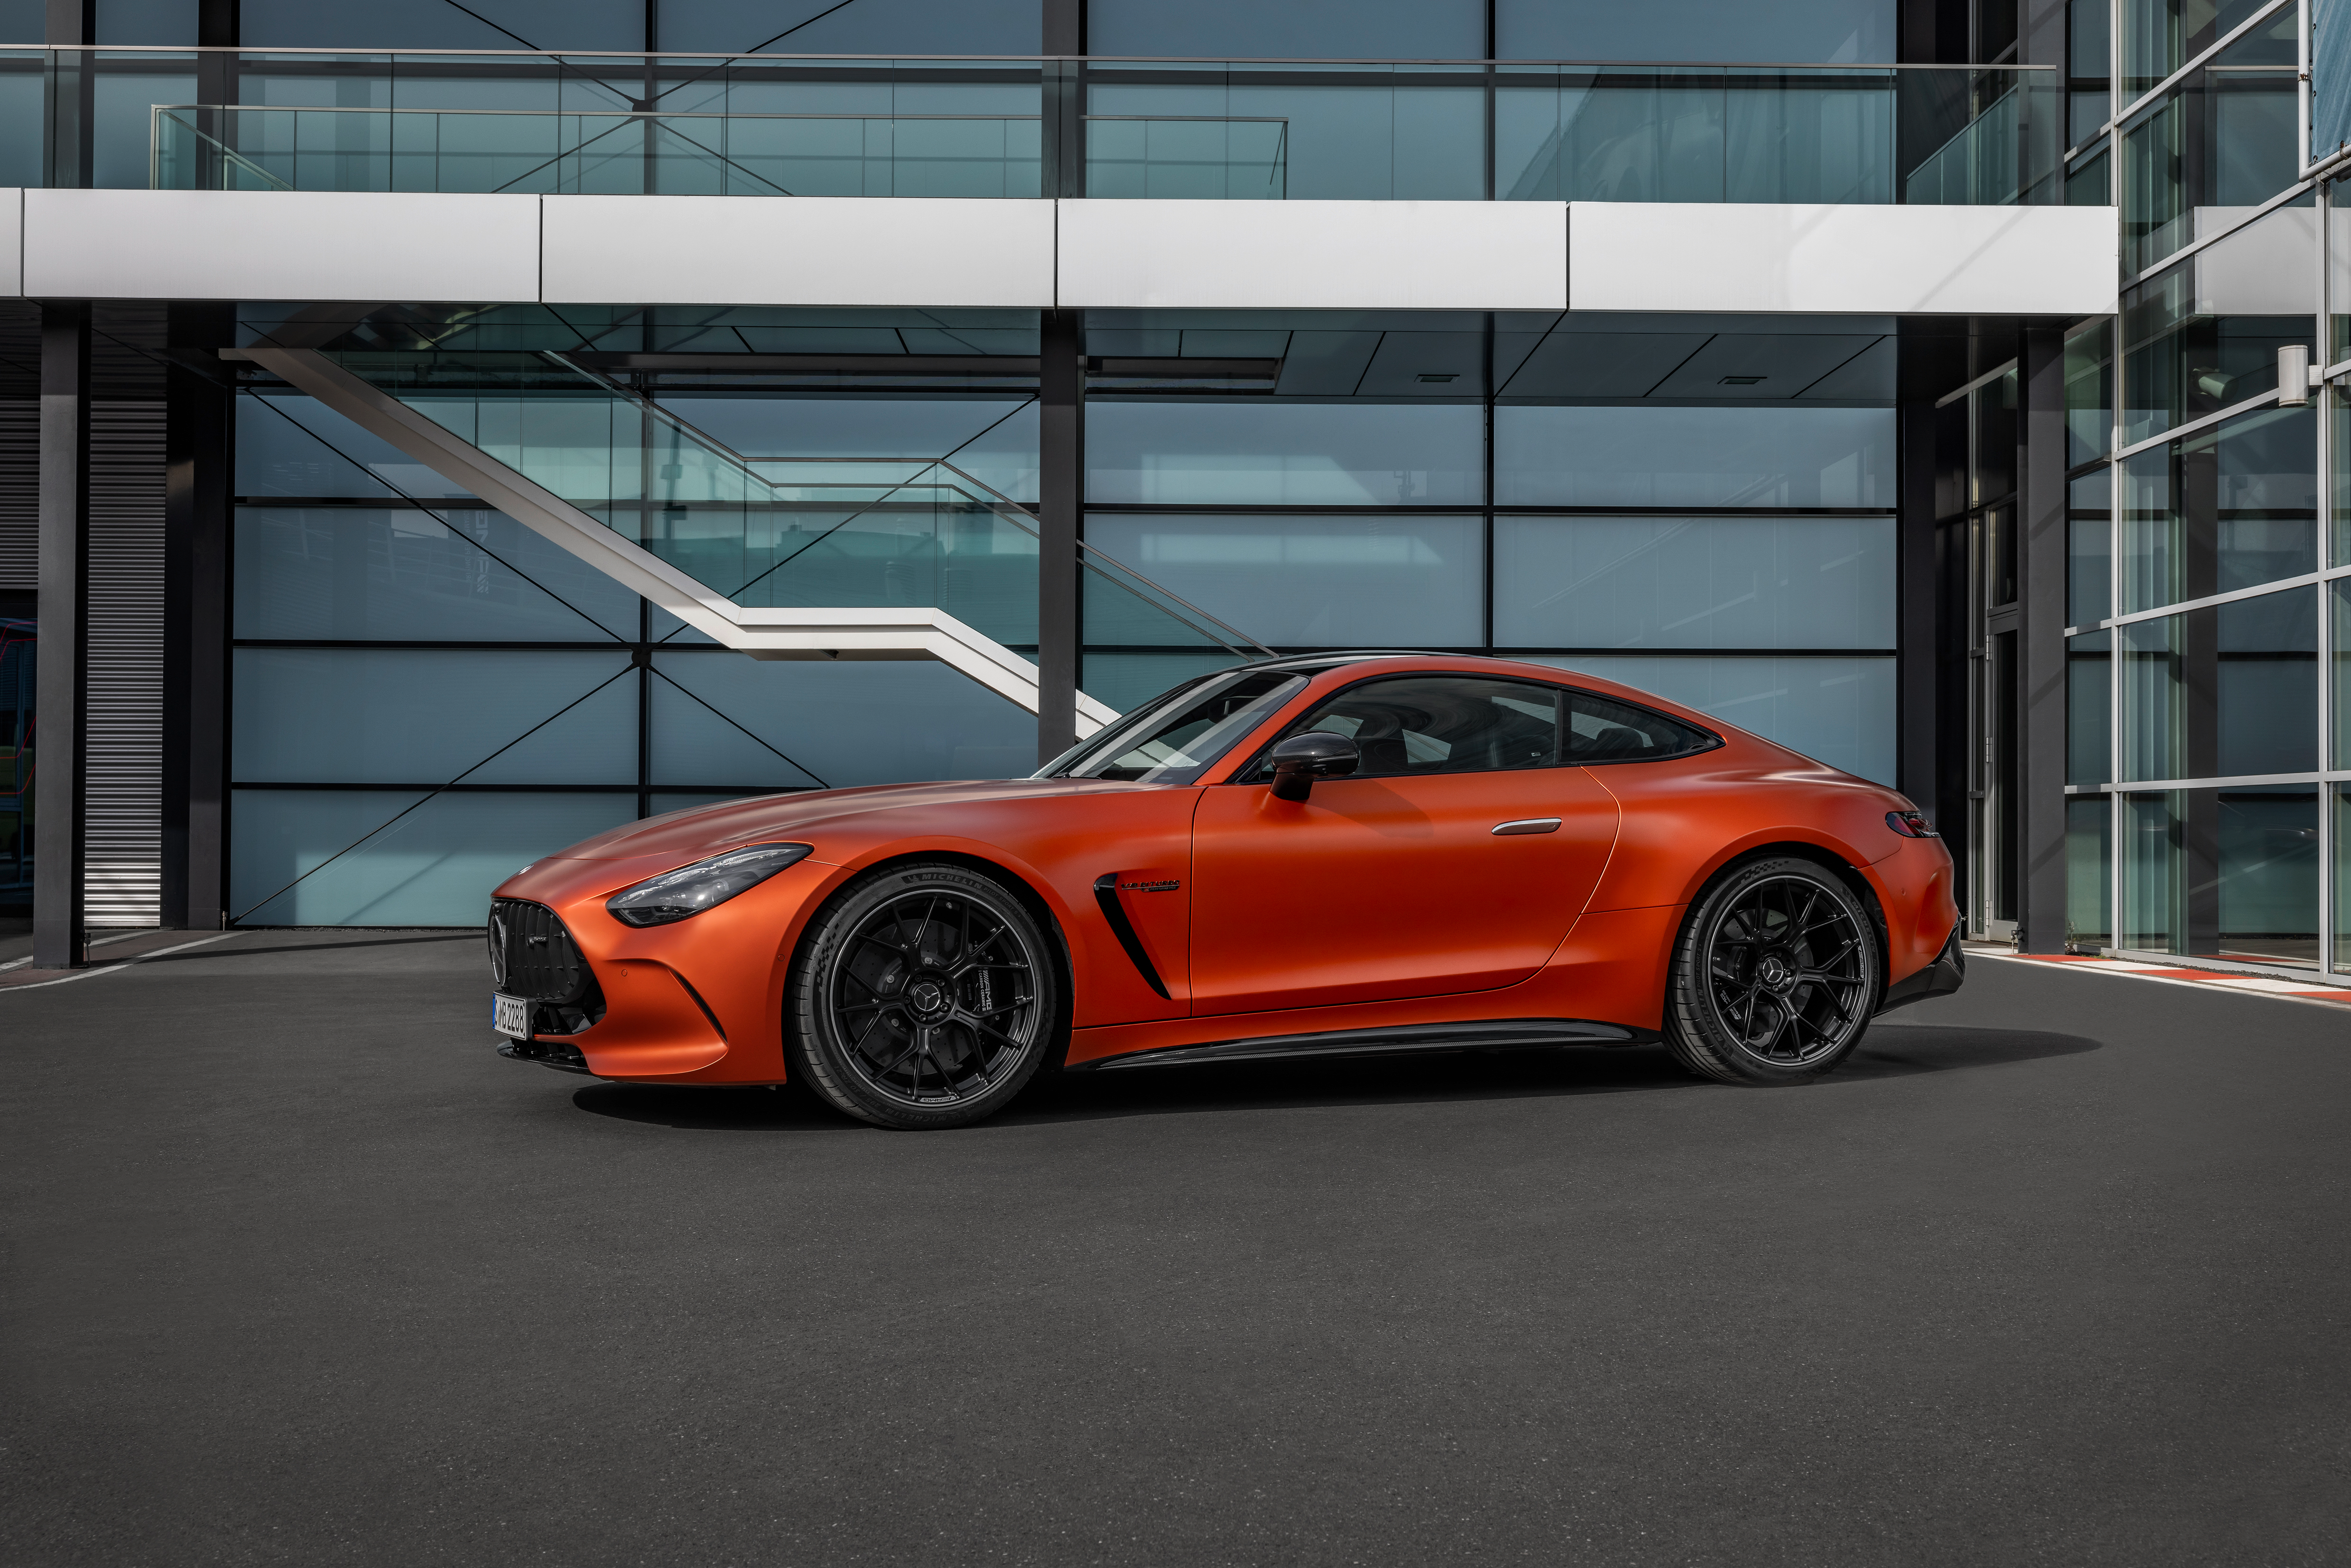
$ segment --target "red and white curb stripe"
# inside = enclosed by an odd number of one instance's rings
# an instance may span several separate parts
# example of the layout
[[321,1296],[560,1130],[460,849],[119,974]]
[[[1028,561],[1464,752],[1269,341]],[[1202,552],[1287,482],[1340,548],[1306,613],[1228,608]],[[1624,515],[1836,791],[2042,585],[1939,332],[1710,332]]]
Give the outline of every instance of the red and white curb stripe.
[[2269,996],[2351,1009],[2351,987],[2314,987],[2308,983],[2267,976],[2182,967],[2137,961],[2064,955],[2021,954],[1992,948],[1969,947],[1968,958],[1986,957],[2050,965],[2120,975],[2130,977]]

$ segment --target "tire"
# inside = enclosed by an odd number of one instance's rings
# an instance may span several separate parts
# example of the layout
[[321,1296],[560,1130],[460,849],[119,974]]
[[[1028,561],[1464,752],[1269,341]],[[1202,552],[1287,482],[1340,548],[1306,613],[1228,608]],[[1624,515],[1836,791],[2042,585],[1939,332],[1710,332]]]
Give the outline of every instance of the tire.
[[875,1125],[913,1131],[966,1125],[998,1112],[1021,1091],[1050,1052],[1057,1033],[1060,994],[1050,943],[1027,908],[1000,883],[960,863],[930,862],[891,865],[836,894],[811,924],[789,979],[785,999],[788,1069],[834,1108]]
[[1709,884],[1695,904],[1678,938],[1670,966],[1665,1010],[1665,1040],[1677,1061],[1701,1076],[1727,1083],[1768,1086],[1809,1082],[1834,1069],[1863,1038],[1878,997],[1884,973],[1876,923],[1855,893],[1835,875],[1809,859],[1772,857],[1733,867]]

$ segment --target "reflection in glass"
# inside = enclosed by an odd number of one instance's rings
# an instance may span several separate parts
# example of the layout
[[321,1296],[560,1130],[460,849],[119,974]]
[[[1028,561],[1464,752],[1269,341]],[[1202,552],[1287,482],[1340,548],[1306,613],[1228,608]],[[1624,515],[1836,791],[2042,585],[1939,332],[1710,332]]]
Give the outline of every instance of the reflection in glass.
[[1583,406],[1502,404],[1493,409],[1496,503],[1500,505],[1700,507],[1738,507],[1890,508],[1896,504],[1896,416],[1892,409],[1771,405],[1729,407]]
[[2065,804],[2066,859],[2066,940],[2069,950],[2100,947],[2111,943],[2112,813],[2109,798],[2102,796],[2068,797]]
[[2091,785],[2105,783],[2111,770],[2109,751],[2111,699],[2109,671],[2112,632],[2100,631],[2067,640],[2067,764],[2065,782],[2070,785]]
[[2124,465],[2124,612],[2129,613],[2313,572],[2316,560],[2315,413],[2306,407],[2259,410],[2127,459]]
[[[1289,80],[1271,68],[1149,68],[1150,85],[1120,80],[1123,67],[1100,62],[1089,71],[1086,193],[1092,197],[1293,200],[1480,200],[1485,194],[1485,93],[1478,87],[1416,84],[1410,74],[1376,85]],[[1176,71],[1194,80],[1166,81]]]
[[[2145,93],[2258,12],[2270,0],[2122,0],[2122,68],[2125,96],[2132,99]],[[2271,58],[2270,63],[2293,63],[2290,34],[2283,62]],[[2106,10],[2101,0],[2091,0],[2096,11]],[[2103,16],[2097,30],[2104,35]]]
[[2320,876],[2317,787],[2287,785],[2138,793],[2125,797],[2124,903],[2126,946],[2139,950],[2303,967],[2317,964]]
[[1431,405],[1094,399],[1087,402],[1087,499],[1099,503],[1335,505],[1355,506],[1480,504],[1483,500],[1483,410],[1475,404]]
[[2019,434],[2017,371],[2012,368],[1970,393],[1974,408],[1973,462],[1975,483],[1971,504],[1981,505],[2000,498],[2015,491]]
[[1896,527],[1891,517],[1499,517],[1495,518],[1494,641],[1504,647],[1667,648],[1892,648],[1895,643]]
[[337,507],[241,507],[236,513],[234,571],[236,636],[252,639],[529,642],[590,642],[636,637],[639,599],[609,576],[501,514],[484,509]]
[[2346,890],[2351,890],[2351,787],[2337,786],[2333,789],[2334,815],[2334,942],[2333,967],[2339,971],[2351,968],[2351,897],[2346,897]]
[[2351,398],[2331,385],[2322,395],[2328,412],[2331,468],[2328,560],[2328,566],[2351,565]]
[[2315,312],[2313,211],[2289,205],[2126,293],[2123,319],[2126,350],[2123,439],[2134,444],[2269,391],[2275,387],[2278,348],[2312,342]]
[[[636,818],[638,799],[632,790],[608,793],[449,792],[427,799],[415,792],[381,790],[235,789],[230,800],[230,914],[242,925],[480,927],[493,889],[523,864]],[[342,852],[364,837],[368,841],[358,852]]]
[[2074,626],[2091,625],[2112,615],[2111,600],[2112,583],[2111,469],[2103,465],[2068,483],[2068,572],[2067,624]]
[[[1095,513],[1086,519],[1088,543],[1216,617],[1276,647],[1411,646],[1438,648],[1476,645],[1483,642],[1484,528],[1478,517],[1144,516]],[[1090,645],[1160,644],[1169,640],[1161,622],[1136,624],[1100,594],[1089,594],[1086,604],[1086,641]]]
[[2309,771],[2316,768],[2317,590],[2314,585],[2125,625],[2123,633],[2122,755],[2126,779],[2147,780],[2241,777]]
[[2103,318],[2090,327],[2067,338],[2065,344],[2065,384],[2068,466],[2078,465],[2105,455],[2109,451],[2114,422],[2113,404],[2112,321]]
[[2126,275],[2143,270],[2182,248],[2227,215],[2211,209],[2251,208],[2294,183],[2300,163],[2294,7],[2291,7],[2228,51],[2211,66],[2191,74],[2160,103],[2124,130],[2124,270]]
[[2338,768],[2351,768],[2351,579],[2337,579],[2326,586],[2332,620],[2331,725],[2333,758],[2330,766]]
[[1494,9],[1497,54],[1506,59],[1771,61],[1776,62],[1871,62],[1895,59],[1895,16],[1884,0],[1810,0],[1794,5],[1750,0],[1498,0]]

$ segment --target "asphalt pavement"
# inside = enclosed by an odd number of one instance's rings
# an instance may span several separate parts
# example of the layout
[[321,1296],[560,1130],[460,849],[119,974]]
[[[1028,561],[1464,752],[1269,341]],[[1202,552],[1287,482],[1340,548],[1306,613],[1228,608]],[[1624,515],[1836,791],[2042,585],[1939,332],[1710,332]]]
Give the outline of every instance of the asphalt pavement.
[[478,936],[415,932],[256,932],[81,981],[1,992],[0,1560],[11,1564],[439,1563],[2343,1563],[2351,1551],[2351,1021],[2333,1008],[1984,961],[1963,993],[1881,1022],[1844,1071],[1817,1086],[1766,1092],[1696,1082],[1652,1049],[1068,1076],[977,1129],[919,1135],[852,1126],[789,1092],[601,1085],[494,1055]]

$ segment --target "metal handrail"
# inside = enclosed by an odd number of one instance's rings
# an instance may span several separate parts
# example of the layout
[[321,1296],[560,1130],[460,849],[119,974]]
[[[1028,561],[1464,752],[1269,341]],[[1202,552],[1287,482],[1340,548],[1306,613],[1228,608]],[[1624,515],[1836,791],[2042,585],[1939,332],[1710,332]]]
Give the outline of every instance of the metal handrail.
[[1907,70],[2058,71],[2056,65],[2011,62],[1839,62],[1641,60],[1447,57],[1172,57],[1163,56],[817,53],[638,50],[455,49],[172,45],[59,45],[37,42],[0,44],[0,51],[162,56],[228,54],[269,57],[319,56],[349,61],[380,57],[516,57],[553,60],[626,58],[646,60],[736,59],[754,61],[820,61],[1084,65],[1106,63],[1205,65],[1389,65],[1528,68],[1613,66],[1706,69],[1884,71]]

